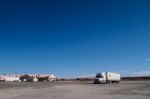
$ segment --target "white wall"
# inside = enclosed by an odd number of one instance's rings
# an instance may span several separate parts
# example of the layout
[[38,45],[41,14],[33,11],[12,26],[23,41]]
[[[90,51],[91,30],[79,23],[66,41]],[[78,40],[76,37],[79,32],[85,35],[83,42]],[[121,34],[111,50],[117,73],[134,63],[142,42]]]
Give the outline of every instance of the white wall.
[[18,76],[4,76],[5,81],[19,81],[20,80]]

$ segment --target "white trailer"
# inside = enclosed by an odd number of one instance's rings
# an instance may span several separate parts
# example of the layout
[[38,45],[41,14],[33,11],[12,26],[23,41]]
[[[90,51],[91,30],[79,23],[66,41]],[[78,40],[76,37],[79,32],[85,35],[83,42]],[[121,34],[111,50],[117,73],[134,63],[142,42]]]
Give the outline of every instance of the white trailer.
[[98,84],[111,83],[119,83],[121,79],[120,74],[109,72],[104,72],[100,73],[97,73],[95,78],[94,81],[95,84],[100,83]]

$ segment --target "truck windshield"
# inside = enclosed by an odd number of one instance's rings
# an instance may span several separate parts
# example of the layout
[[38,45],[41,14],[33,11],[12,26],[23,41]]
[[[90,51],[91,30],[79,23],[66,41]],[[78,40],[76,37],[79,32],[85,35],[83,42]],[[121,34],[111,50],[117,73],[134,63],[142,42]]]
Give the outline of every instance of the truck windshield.
[[101,73],[97,73],[96,78],[102,78],[102,74]]

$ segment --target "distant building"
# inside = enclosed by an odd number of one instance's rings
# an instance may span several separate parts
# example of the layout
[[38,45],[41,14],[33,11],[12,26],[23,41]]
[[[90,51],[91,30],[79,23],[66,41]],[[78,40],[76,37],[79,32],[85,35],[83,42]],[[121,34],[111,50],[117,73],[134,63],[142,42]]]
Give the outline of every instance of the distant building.
[[5,79],[3,75],[0,75],[0,81],[5,81]]
[[19,82],[20,80],[20,75],[14,74],[2,74],[4,75],[0,75],[0,80],[3,81],[11,81],[16,82],[14,81]]
[[49,77],[49,81],[56,81],[57,80],[56,75],[55,77],[52,73]]
[[55,81],[57,79],[56,76],[55,76],[52,74],[38,74],[37,77],[40,82],[43,81]]
[[14,81],[18,82],[22,81],[23,82],[36,82],[41,81],[39,82],[46,81],[55,81],[57,79],[56,76],[55,76],[52,74],[26,74],[22,75],[16,74],[3,74],[1,75],[0,76],[0,81],[12,81],[16,82]]
[[33,82],[33,78],[35,78],[27,74],[24,75],[20,76],[20,80],[23,82]]

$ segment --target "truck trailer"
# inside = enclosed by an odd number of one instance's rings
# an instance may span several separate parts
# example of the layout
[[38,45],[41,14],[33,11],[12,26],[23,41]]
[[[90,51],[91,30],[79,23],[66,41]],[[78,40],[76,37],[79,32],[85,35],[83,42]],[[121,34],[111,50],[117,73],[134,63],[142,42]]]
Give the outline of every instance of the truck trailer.
[[104,72],[100,73],[97,73],[95,79],[94,80],[94,84],[101,84],[114,83],[119,83],[121,79],[121,78],[120,74],[109,72]]

